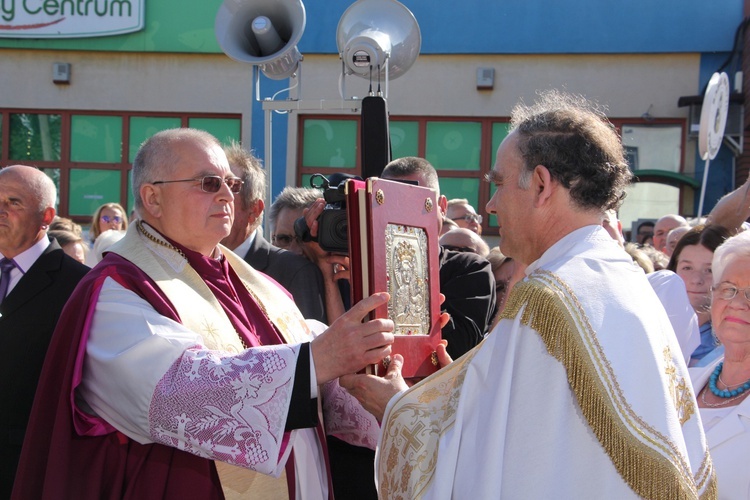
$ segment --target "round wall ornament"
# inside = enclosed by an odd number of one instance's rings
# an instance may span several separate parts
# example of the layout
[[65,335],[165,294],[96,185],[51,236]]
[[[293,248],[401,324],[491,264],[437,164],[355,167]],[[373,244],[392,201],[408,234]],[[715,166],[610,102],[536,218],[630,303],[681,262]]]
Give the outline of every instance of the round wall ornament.
[[713,160],[719,151],[724,135],[728,112],[730,92],[728,77],[726,73],[714,73],[708,83],[704,97],[700,120],[699,137],[699,152],[703,160]]

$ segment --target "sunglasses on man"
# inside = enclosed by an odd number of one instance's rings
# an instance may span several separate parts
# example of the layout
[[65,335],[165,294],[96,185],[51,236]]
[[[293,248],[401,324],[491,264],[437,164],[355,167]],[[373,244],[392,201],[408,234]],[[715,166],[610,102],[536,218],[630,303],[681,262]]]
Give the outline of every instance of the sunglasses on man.
[[483,220],[482,216],[478,214],[474,214],[468,213],[463,216],[459,217],[452,218],[453,221],[463,220],[467,222],[468,223],[475,222],[479,224],[481,224]]
[[206,176],[198,178],[176,180],[158,181],[151,182],[151,184],[163,184],[181,182],[201,182],[201,190],[208,193],[216,193],[221,189],[222,183],[226,183],[232,193],[236,194],[240,192],[243,182],[240,178],[233,177],[225,178],[218,176]]

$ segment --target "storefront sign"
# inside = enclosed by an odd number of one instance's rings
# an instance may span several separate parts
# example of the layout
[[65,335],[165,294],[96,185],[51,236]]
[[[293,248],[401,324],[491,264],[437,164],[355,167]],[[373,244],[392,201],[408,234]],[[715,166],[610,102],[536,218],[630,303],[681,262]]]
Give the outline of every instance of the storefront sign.
[[0,0],[0,38],[74,38],[112,36],[141,30],[144,26],[144,0]]

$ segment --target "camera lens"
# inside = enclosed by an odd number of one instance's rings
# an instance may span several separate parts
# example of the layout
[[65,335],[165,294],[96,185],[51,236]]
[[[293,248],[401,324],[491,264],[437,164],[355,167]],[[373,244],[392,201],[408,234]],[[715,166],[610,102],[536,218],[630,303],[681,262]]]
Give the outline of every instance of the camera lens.
[[329,209],[323,211],[320,217],[319,228],[318,241],[322,249],[332,252],[343,253],[348,253],[348,226],[346,210],[338,209]]

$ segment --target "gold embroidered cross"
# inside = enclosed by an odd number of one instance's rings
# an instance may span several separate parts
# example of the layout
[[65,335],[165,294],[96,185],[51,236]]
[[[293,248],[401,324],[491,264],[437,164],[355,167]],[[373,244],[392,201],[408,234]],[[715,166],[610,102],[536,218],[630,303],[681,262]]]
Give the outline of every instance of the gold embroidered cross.
[[415,426],[413,432],[406,428],[401,429],[401,435],[405,440],[404,446],[402,450],[402,454],[404,457],[408,454],[409,448],[413,448],[417,452],[423,445],[422,441],[416,436],[425,428],[424,422],[418,422]]

